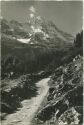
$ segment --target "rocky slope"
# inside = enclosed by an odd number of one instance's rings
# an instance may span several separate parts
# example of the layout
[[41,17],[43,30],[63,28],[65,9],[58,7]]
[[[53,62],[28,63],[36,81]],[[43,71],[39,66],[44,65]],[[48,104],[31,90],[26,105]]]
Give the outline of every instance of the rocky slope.
[[77,55],[71,62],[63,66],[61,66],[55,70],[55,72],[51,78],[49,85],[50,85],[49,91],[47,95],[47,99],[46,103],[43,107],[43,108],[39,110],[37,115],[36,118],[36,124],[40,124],[40,123],[45,125],[46,124],[50,124],[50,123],[58,125],[70,124],[78,124],[76,125],[82,124],[83,120],[83,75],[82,77],[83,69],[83,61],[81,56],[79,55]]

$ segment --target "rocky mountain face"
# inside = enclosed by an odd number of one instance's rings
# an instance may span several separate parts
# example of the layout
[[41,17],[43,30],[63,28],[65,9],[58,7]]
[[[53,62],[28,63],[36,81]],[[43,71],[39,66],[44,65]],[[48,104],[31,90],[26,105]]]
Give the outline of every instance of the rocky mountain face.
[[[1,20],[1,30],[2,34],[1,39],[1,45],[3,49],[1,49],[2,59],[2,76],[3,78],[7,76],[7,77],[10,76],[11,72],[15,75],[26,72],[28,73],[38,71],[44,68],[49,66],[51,64],[51,60],[53,62],[57,60],[60,62],[59,60],[61,59],[65,52],[67,52],[73,45],[74,40],[73,36],[61,30],[54,24],[50,21],[47,21],[39,16],[32,15],[34,17],[30,16],[28,22],[26,23],[19,23],[19,22],[14,20],[8,21],[4,19]],[[58,57],[58,59],[57,59],[54,57]],[[38,66],[38,68],[34,68]],[[60,55],[59,57],[57,56]],[[23,61],[24,60],[26,61]]]
[[[14,20],[8,21],[4,19],[1,20],[1,28],[2,34],[4,34],[12,38],[13,39],[18,40],[16,41],[24,43],[29,44],[36,44],[52,47],[65,47],[65,45],[70,45],[72,44],[74,39],[73,36],[59,29],[52,21],[48,21],[43,18],[44,17],[39,16],[35,9],[36,8],[33,8],[31,9],[29,9],[29,13],[28,17],[27,22],[23,23],[21,23],[17,21]],[[33,12],[32,9],[34,10]]]
[[3,19],[1,20],[1,24],[2,34],[4,34],[12,38],[12,39],[16,39],[19,42],[21,42],[29,44],[42,44],[46,45],[50,44],[50,45],[54,44],[52,45],[57,45],[59,40],[59,47],[62,43],[62,45],[65,44],[69,44],[73,43],[73,38],[74,40],[73,36],[63,31],[58,28],[57,27],[53,22],[49,21],[45,21],[45,20],[40,18],[38,21],[36,17],[34,22],[33,22],[29,20],[28,23],[19,23],[18,21],[12,20],[9,22],[7,20]]
[[83,73],[83,68],[82,70],[83,62],[82,57],[79,55],[77,55],[74,59],[73,57],[73,61],[72,61],[66,65],[62,66],[61,66],[55,70],[55,71],[51,78],[50,83],[49,81],[50,88],[47,95],[47,99],[46,103],[41,110],[38,111],[37,118],[37,125],[39,122],[39,124],[43,122],[44,124],[48,122],[50,125],[51,121],[53,125],[56,123],[58,124],[56,125],[73,124],[82,124],[83,120]]

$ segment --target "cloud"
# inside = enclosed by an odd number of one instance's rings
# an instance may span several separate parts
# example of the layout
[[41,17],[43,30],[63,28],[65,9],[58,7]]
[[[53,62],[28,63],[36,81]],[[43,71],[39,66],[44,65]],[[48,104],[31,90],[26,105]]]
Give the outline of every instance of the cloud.
[[32,6],[29,8],[30,12],[35,13],[36,11],[34,7],[35,6]]

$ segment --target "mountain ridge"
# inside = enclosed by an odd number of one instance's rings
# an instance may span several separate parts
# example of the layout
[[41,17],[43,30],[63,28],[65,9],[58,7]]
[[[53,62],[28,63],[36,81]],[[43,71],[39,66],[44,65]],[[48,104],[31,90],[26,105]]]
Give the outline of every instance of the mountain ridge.
[[[9,35],[14,39],[16,39],[20,41],[21,43],[22,41],[19,39],[23,39],[24,44],[25,43],[35,44],[34,43],[34,41],[38,40],[35,38],[34,39],[33,43],[31,39],[30,41],[28,40],[33,38],[32,37],[37,37],[46,43],[46,41],[52,43],[53,40],[54,42],[54,43],[58,41],[58,39],[61,43],[66,42],[67,44],[67,40],[69,44],[69,42],[73,42],[73,38],[74,38],[73,36],[60,30],[56,27],[56,25],[51,22],[48,22],[47,24],[47,22],[43,20],[39,26],[39,24],[35,24],[33,25],[28,22],[29,23],[20,23],[17,21],[13,20],[9,22],[5,21],[7,20],[2,19],[1,24],[2,33]],[[37,27],[36,29],[34,25],[37,25]],[[38,44],[41,41],[37,41]],[[24,42],[25,39],[27,41],[25,42]]]

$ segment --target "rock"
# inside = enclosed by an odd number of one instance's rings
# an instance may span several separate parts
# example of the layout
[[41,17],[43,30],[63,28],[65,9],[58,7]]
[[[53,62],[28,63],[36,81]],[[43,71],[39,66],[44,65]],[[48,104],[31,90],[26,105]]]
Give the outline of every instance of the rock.
[[49,120],[52,116],[54,112],[55,114],[55,110],[54,106],[50,105],[48,105],[45,107],[40,111],[39,111],[37,115],[38,119],[42,120],[43,121]]
[[[50,85],[49,91],[47,95],[47,101],[46,106],[42,108],[43,109],[38,112],[37,118],[43,120],[44,122],[49,120],[52,121],[51,119],[55,117],[58,121],[58,125],[70,124],[79,124],[83,123],[83,76],[82,57],[76,57],[73,61],[68,64],[67,64],[56,69],[54,74],[51,78],[49,85]],[[55,124],[54,122],[53,124]]]
[[50,89],[49,87],[49,92],[50,94],[53,93],[54,89],[55,91],[55,87],[51,87]]
[[65,112],[60,116],[58,120],[59,124],[60,125],[60,123],[65,123],[65,121],[67,125],[69,124],[72,125],[70,124],[76,125],[74,124],[79,125],[81,123],[80,120],[80,114],[76,111],[74,107],[71,108]]
[[4,111],[8,113],[11,113],[12,109],[13,110],[11,106],[5,103],[1,103],[1,112],[5,112]]

